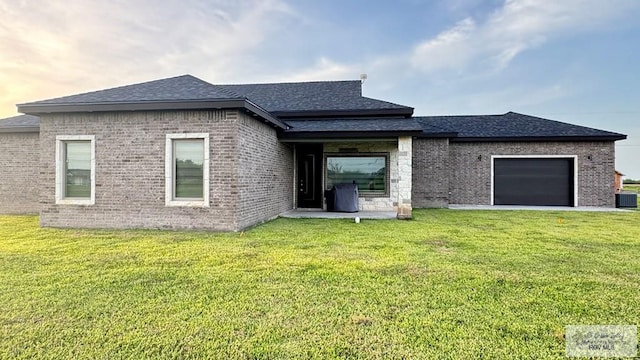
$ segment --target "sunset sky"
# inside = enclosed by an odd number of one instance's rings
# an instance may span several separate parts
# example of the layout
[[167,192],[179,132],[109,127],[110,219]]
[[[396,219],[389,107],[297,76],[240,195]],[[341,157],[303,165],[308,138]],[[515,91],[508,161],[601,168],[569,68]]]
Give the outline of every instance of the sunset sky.
[[640,178],[640,0],[434,0],[430,1],[408,0],[383,1],[361,0],[184,0],[178,1],[110,0],[52,0],[48,1],[0,0],[0,118],[17,114],[15,104],[191,73],[211,83],[231,83],[358,79],[363,72],[369,76],[363,87],[364,95],[415,107],[415,115],[468,114],[497,114],[512,111],[628,134],[630,139],[618,142],[616,167],[631,178]]

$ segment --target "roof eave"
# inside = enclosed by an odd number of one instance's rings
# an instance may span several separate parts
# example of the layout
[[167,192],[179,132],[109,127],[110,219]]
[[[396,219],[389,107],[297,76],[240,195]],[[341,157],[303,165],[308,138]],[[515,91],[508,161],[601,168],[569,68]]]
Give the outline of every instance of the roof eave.
[[39,126],[9,126],[5,127],[0,127],[0,133],[38,133],[39,131]]
[[419,136],[421,138],[454,138],[458,135],[457,134],[456,132],[433,133],[426,133],[422,132]]
[[450,140],[453,142],[514,142],[518,141],[527,142],[560,141],[562,142],[577,141],[615,141],[627,139],[627,135],[619,134],[615,135],[591,136],[559,136],[537,137],[464,137],[454,137]]
[[331,131],[285,132],[280,135],[281,139],[288,139],[331,138],[384,138],[404,136],[416,136],[420,134],[422,130],[407,130],[403,131]]
[[273,125],[279,128],[285,130],[290,127],[276,117],[256,104],[246,99],[244,101],[244,108],[256,115],[264,119]]
[[345,110],[322,110],[300,111],[272,111],[273,114],[281,118],[313,118],[336,117],[350,117],[373,116],[393,116],[412,117],[414,108],[408,108],[378,109],[367,109]]
[[287,125],[282,122],[278,118],[247,99],[242,98],[240,99],[200,100],[158,101],[130,102],[116,102],[68,104],[38,104],[36,103],[18,104],[18,111],[26,114],[39,116],[43,114],[54,113],[100,112],[125,111],[151,111],[174,110],[199,110],[222,109],[244,109],[264,119],[265,121],[278,128],[287,129]]

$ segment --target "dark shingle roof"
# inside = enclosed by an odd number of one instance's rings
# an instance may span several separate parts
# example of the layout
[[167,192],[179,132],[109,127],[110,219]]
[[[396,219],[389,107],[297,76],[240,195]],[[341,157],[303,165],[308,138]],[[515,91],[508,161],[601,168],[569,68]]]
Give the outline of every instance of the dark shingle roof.
[[223,88],[206,82],[190,75],[185,75],[176,77],[152,81],[74,95],[22,104],[20,105],[25,105],[40,104],[44,105],[107,103],[136,102],[169,101],[190,100],[235,99],[242,97]]
[[330,136],[334,133],[351,134],[356,137],[365,134],[383,133],[390,135],[397,133],[405,133],[420,132],[413,136],[432,137],[449,137],[453,141],[511,141],[515,140],[534,141],[557,140],[618,140],[626,138],[626,135],[521,114],[510,112],[502,115],[439,116],[429,116],[409,118],[378,118],[304,119],[288,120],[287,124],[292,127],[286,131],[286,136],[290,138],[315,135]]
[[372,108],[406,108],[396,104],[361,97],[361,90],[360,81],[340,81],[256,84],[224,85],[215,85],[189,75],[175,77],[68,96],[33,102],[40,104],[71,104],[117,102],[162,101],[228,99],[247,98],[269,111],[289,111],[339,109],[356,109],[360,106],[365,109]]
[[0,120],[0,132],[37,132],[39,128],[40,121],[39,117],[30,115],[19,115],[17,116],[1,119]]
[[[362,115],[392,115],[411,116],[413,108],[361,96],[361,81],[330,81],[287,83],[229,85],[215,85],[189,75],[175,77],[63,97],[21,104],[18,105],[20,111],[30,113],[59,111],[60,107],[65,107],[65,111],[83,111],[136,110],[149,109],[153,104],[170,103],[176,108],[184,108],[186,103],[236,101],[248,101],[262,109],[277,115],[290,116],[335,115],[336,113]],[[139,105],[126,107],[122,104],[136,104]],[[166,107],[158,108],[165,111]]]
[[[414,118],[424,127],[436,128],[457,133],[457,137],[452,140],[456,141],[522,139],[527,140],[580,139],[600,139],[618,140],[626,138],[626,135],[541,118],[512,112],[501,115],[440,116],[427,116]],[[425,135],[429,135],[425,130]]]
[[422,132],[424,128],[412,118],[354,118],[310,119],[288,120],[287,124],[291,127],[284,132],[284,138],[319,137],[378,137],[408,135],[419,136]]
[[362,110],[374,111],[379,110],[395,110],[403,115],[412,115],[413,108],[385,101],[363,97],[361,93],[361,81],[320,81],[316,82],[280,83],[221,85],[226,89],[238,94],[245,96],[269,111],[285,116],[287,112],[316,112]]
[[[502,115],[452,116],[431,116],[411,118],[413,108],[361,96],[361,81],[330,81],[285,83],[228,85],[214,85],[189,75],[176,77],[18,105],[19,111],[34,115],[57,112],[162,110],[229,108],[244,109],[276,127],[283,129],[287,127],[278,117],[285,118],[291,129],[285,132],[292,137],[297,134],[364,133],[416,133],[422,131],[421,135],[427,137],[451,137],[453,141],[530,140],[580,140],[599,139],[616,140],[625,139],[626,135],[510,112]],[[36,116],[5,119],[0,125],[1,129],[18,129],[37,128],[37,124],[20,125],[21,122],[36,121]]]
[[236,94],[225,88],[211,84],[190,75],[185,75],[176,77],[114,88],[18,105],[18,111],[30,114],[36,114],[62,112],[128,111],[145,110],[178,110],[201,109],[221,109],[225,108],[242,109],[257,115],[268,123],[279,128],[286,127],[280,120],[243,96]]
[[290,120],[286,122],[291,128],[286,131],[290,133],[307,132],[349,131],[423,131],[423,128],[412,118],[357,118],[355,119],[333,119],[311,120]]

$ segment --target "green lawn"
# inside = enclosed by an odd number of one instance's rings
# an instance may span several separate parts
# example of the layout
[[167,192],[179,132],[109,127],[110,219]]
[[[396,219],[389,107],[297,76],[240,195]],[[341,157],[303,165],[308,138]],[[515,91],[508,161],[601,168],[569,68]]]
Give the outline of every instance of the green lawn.
[[223,234],[196,232],[59,230],[38,228],[37,217],[0,216],[0,358],[76,358],[95,359],[220,358],[224,359],[319,358],[460,358],[517,358],[524,359],[565,358],[564,327],[570,324],[638,324],[640,310],[640,212],[610,213],[418,210],[413,221],[378,220],[374,221],[279,219],[243,233]]

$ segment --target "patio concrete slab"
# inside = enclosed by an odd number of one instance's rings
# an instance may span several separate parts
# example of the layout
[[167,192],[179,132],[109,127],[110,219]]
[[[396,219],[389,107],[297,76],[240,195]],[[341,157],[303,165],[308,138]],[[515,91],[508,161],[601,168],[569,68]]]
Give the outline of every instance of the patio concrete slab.
[[357,217],[361,219],[396,219],[397,215],[396,211],[361,211],[353,213],[331,212],[315,209],[294,209],[281,214],[280,217],[289,218],[315,218],[338,219],[353,219]]
[[592,207],[574,207],[552,206],[526,206],[504,205],[449,205],[449,209],[458,210],[522,210],[545,211],[572,211],[595,212],[628,212],[632,210],[616,208]]

